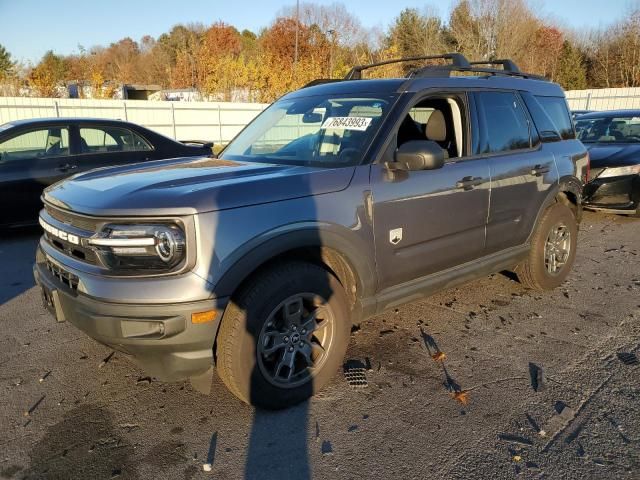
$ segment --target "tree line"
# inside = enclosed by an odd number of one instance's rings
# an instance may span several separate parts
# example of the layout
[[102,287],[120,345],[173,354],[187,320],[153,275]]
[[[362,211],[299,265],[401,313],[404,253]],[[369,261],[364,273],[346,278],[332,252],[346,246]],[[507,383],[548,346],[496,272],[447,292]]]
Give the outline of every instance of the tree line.
[[[402,10],[387,29],[364,28],[356,17],[341,3],[327,5],[301,2],[298,14],[295,7],[283,8],[269,26],[257,33],[247,30],[240,31],[227,23],[177,25],[157,38],[146,36],[138,41],[126,38],[106,46],[97,46],[69,55],[58,55],[49,50],[36,65],[23,65],[11,60],[11,55],[0,44],[0,74],[1,94],[8,95],[29,94],[46,97],[59,96],[62,84],[77,83],[88,88],[94,98],[110,98],[120,84],[154,84],[164,88],[195,89],[207,98],[268,102],[317,78],[341,78],[354,65],[401,57],[460,52],[472,60],[512,59],[525,71],[545,76],[568,89],[640,86],[640,8],[629,8],[619,20],[605,28],[578,32],[566,28],[538,14],[528,0],[458,0],[445,21],[431,8]],[[377,76],[399,76],[416,67],[417,63],[387,66],[370,73]]]

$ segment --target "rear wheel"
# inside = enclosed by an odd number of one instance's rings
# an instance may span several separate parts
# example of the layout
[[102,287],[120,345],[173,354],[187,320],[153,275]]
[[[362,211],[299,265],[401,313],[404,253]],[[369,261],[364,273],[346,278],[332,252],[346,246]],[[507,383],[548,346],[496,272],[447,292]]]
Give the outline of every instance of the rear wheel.
[[539,290],[550,290],[560,285],[569,274],[575,259],[577,241],[578,225],[572,210],[562,203],[556,203],[548,208],[543,214],[534,233],[528,258],[515,269],[521,283],[531,288]]
[[217,341],[217,365],[218,373],[229,390],[246,403],[266,408],[283,408],[305,400],[323,387],[331,378],[342,362],[348,342],[350,329],[348,302],[343,288],[334,276],[319,266],[295,262],[272,268],[252,279],[232,301],[225,313]]

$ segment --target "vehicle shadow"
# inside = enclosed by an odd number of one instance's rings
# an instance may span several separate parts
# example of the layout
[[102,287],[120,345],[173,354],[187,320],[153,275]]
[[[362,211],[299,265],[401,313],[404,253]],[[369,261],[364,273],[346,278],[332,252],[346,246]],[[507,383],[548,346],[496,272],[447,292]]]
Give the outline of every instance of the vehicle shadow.
[[0,275],[0,306],[25,292],[35,285],[32,270],[36,249],[41,233],[40,226],[15,229],[0,230],[0,263],[2,267],[2,275]]
[[[293,177],[298,198],[286,201],[287,205],[276,202],[264,206],[250,219],[269,231],[283,218],[281,211],[300,212],[296,220],[306,225],[304,249],[277,253],[277,259],[266,264],[257,263],[251,266],[252,276],[244,280],[231,299],[233,308],[227,307],[217,338],[216,360],[220,366],[220,345],[231,337],[222,337],[230,322],[242,322],[242,328],[233,334],[242,338],[234,349],[233,374],[239,395],[256,407],[252,416],[243,478],[253,479],[292,478],[304,480],[311,477],[308,449],[308,433],[309,399],[315,391],[316,378],[309,364],[326,355],[330,350],[316,347],[316,343],[324,346],[326,330],[319,326],[317,330],[307,327],[315,312],[330,310],[335,280],[328,271],[317,266],[322,260],[322,243],[319,232],[313,226],[319,220],[311,186],[304,177]],[[222,210],[218,213],[215,245],[229,244],[229,236],[238,231],[238,214]],[[277,250],[288,233],[283,233],[264,241]],[[278,407],[276,398],[293,405],[283,410],[271,410]],[[224,188],[217,198],[219,205],[225,205]],[[260,249],[259,245],[244,255],[251,255]],[[237,194],[229,190],[229,200]],[[270,220],[261,222],[261,216]],[[344,318],[333,318],[342,321],[349,320]],[[334,328],[332,335],[340,330]],[[213,264],[221,259],[214,258]]]

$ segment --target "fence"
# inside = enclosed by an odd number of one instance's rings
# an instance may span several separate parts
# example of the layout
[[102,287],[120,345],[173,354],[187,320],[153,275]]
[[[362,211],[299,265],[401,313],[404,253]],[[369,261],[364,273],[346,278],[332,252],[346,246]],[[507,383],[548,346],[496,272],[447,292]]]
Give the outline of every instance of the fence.
[[572,110],[603,110],[626,109],[640,109],[640,88],[611,88],[609,89],[602,89],[580,90],[567,91],[566,95],[569,105]]
[[175,102],[132,100],[99,100],[10,97],[0,97],[0,124],[21,119],[43,117],[93,117],[126,120],[142,125],[158,132],[179,140],[204,140],[219,143],[227,143],[250,121],[268,105],[268,104],[212,102]]
[[[126,120],[137,123],[176,139],[181,140],[203,140],[226,144],[250,121],[268,105],[268,104],[212,102],[172,102],[162,101],[63,99],[16,97],[0,97],[0,124],[20,119],[43,117],[94,117]],[[616,88],[566,91],[566,96],[571,109],[606,110],[628,108],[640,108],[640,88]],[[299,128],[293,125],[281,125],[284,129]]]

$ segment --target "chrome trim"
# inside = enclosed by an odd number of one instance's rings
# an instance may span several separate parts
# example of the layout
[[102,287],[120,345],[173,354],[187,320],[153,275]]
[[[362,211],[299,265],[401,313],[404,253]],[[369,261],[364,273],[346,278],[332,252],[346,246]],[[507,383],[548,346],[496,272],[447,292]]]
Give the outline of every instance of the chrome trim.
[[101,246],[118,247],[132,247],[153,246],[157,243],[155,237],[144,237],[142,238],[91,238],[87,239],[87,243],[91,245]]

